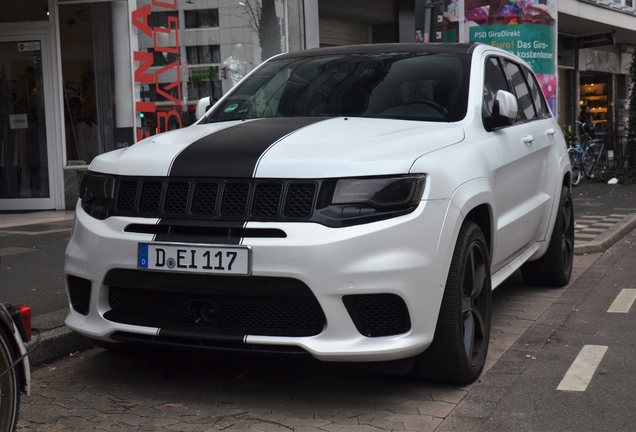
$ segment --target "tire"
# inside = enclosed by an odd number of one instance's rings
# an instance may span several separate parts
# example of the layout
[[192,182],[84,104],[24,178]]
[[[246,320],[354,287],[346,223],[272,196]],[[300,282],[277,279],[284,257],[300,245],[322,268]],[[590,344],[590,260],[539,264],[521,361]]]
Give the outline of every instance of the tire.
[[574,251],[574,214],[571,194],[569,188],[563,186],[561,192],[559,206],[554,228],[547,251],[541,258],[524,264],[521,268],[523,278],[526,283],[532,285],[554,287],[561,287],[567,285],[570,279],[572,270]]
[[574,186],[578,185],[580,181],[583,174],[580,165],[578,161],[578,155],[575,149],[569,149],[568,152],[570,160],[571,165],[572,181],[572,185]]
[[593,145],[594,146],[589,146],[586,154],[585,169],[585,174],[587,178],[594,178],[600,175],[605,171],[606,163],[604,155],[604,151],[602,152],[600,147]]
[[[15,367],[0,378],[0,431],[5,432],[11,432],[15,431],[19,414],[20,400],[20,377],[18,367]],[[4,328],[0,326],[0,373],[6,371],[15,361],[18,357],[14,348],[10,341],[9,337]]]
[[469,384],[476,380],[482,372],[486,360],[489,342],[491,319],[491,298],[492,292],[489,251],[483,233],[475,223],[466,220],[461,228],[455,248],[441,305],[433,342],[427,350],[415,357],[412,375],[418,378],[433,382],[440,382],[458,384]]

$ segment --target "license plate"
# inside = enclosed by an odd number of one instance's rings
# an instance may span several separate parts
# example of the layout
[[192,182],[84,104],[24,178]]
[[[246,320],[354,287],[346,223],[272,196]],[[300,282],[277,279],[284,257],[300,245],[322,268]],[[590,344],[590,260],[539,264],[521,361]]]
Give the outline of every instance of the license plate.
[[251,249],[246,246],[224,246],[177,244],[149,243],[138,243],[138,269],[176,272],[245,275],[249,275],[251,271]]

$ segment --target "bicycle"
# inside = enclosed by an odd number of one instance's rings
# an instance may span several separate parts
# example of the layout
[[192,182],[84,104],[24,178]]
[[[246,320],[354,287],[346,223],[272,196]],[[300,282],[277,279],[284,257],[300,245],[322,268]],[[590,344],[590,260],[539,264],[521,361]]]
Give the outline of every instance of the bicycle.
[[[607,168],[607,158],[604,146],[604,140],[600,138],[596,138],[590,139],[587,134],[581,135],[582,142],[579,145],[577,137],[572,133],[572,126],[564,127],[564,133],[566,140],[569,144],[568,152],[572,169],[572,185],[575,186],[579,184],[582,177],[589,179],[595,177]],[[576,123],[584,130],[584,124],[577,121]]]
[[568,144],[568,154],[570,159],[571,169],[572,185],[577,186],[585,172],[585,152],[583,147],[578,142],[577,136],[572,133],[572,126],[563,127],[564,136]]
[[604,140],[600,138],[596,138],[588,141],[585,151],[585,174],[587,178],[593,178],[602,173],[607,169],[607,155],[605,149]]
[[14,432],[17,424],[20,404],[21,392],[30,393],[30,376],[28,354],[24,345],[31,337],[31,309],[25,306],[0,305],[0,432]]
[[570,160],[571,165],[572,183],[573,186],[577,186],[579,183],[585,172],[585,156],[584,151],[581,147],[577,144],[568,149],[568,153]]

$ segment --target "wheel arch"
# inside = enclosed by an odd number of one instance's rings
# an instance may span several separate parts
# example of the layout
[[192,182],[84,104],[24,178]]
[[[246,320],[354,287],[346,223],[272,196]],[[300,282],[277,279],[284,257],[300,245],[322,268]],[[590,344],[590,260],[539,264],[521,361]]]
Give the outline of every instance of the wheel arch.
[[[494,238],[494,197],[489,182],[484,178],[480,178],[466,183],[458,188],[450,199],[459,209],[463,217],[462,223],[467,220],[471,221],[478,225],[485,237],[491,261],[493,256]],[[460,231],[458,226],[457,231]]]
[[481,204],[470,211],[466,216],[464,220],[472,221],[474,223],[479,226],[485,238],[489,254],[492,255],[493,236],[491,208],[485,204]]

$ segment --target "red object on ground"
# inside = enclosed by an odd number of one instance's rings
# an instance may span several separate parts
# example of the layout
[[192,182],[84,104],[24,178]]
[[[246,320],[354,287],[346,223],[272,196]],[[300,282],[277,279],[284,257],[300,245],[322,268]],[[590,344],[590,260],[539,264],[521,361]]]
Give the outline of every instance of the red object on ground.
[[18,313],[21,319],[26,335],[28,340],[31,340],[32,332],[32,327],[31,323],[32,319],[32,314],[30,306],[24,305],[15,305],[14,308]]

